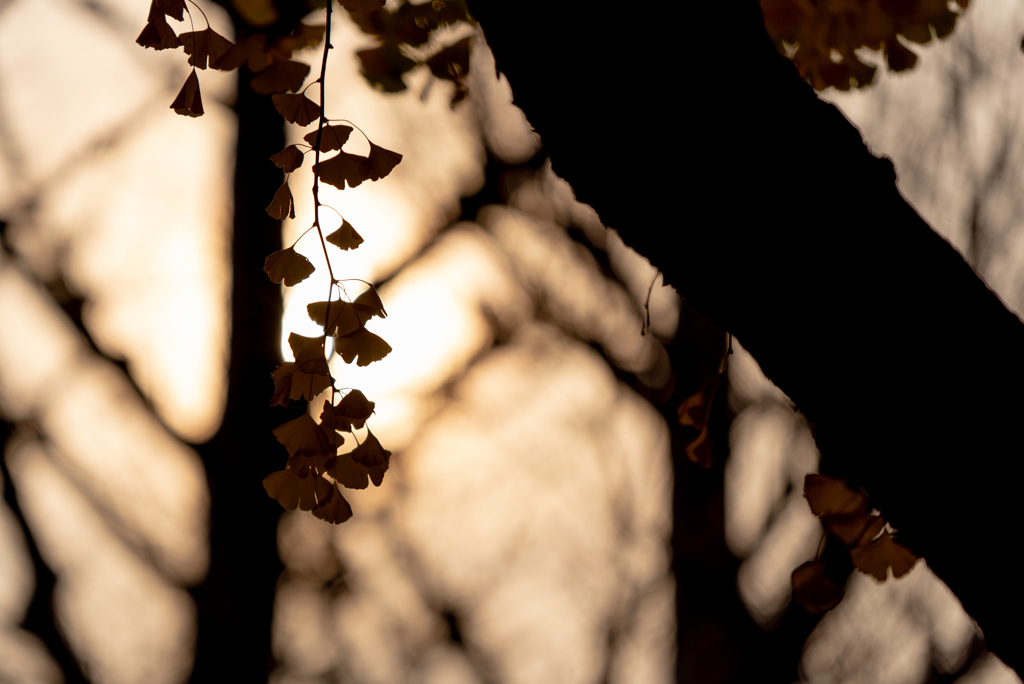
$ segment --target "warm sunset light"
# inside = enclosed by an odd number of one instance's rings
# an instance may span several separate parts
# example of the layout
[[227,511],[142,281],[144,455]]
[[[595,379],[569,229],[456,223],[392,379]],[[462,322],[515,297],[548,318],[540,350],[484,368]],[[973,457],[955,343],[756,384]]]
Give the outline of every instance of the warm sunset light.
[[[1000,424],[1017,419],[1013,319],[965,285],[927,311],[946,322],[938,335],[904,324],[943,283],[969,280],[937,242],[900,242],[913,213],[859,166],[854,130],[813,98],[836,104],[874,154],[892,160],[898,189],[923,220],[954,245],[1011,311],[1024,311],[1023,140],[1024,10],[1008,0],[823,3],[759,0],[764,22],[713,7],[550,7],[477,0],[340,0],[300,3],[271,0],[10,0],[0,6],[0,683],[529,684],[803,682],[814,684],[1017,683],[1015,561],[1006,561],[1017,520],[969,517],[1015,479],[987,455]],[[1004,379],[1005,409],[968,412],[1000,391],[974,391],[977,365]],[[982,447],[953,459],[939,448],[962,438],[965,421]],[[910,293],[877,287],[895,260]],[[921,384],[929,375],[960,389],[954,402]],[[976,328],[1000,359],[979,358],[967,328]],[[900,479],[925,449],[935,456],[916,478]],[[881,362],[864,362],[875,344],[900,346]],[[943,435],[917,415],[938,403]],[[954,353],[927,346],[939,336],[958,341]],[[956,459],[964,482],[941,479]],[[772,41],[787,57],[759,53]]]

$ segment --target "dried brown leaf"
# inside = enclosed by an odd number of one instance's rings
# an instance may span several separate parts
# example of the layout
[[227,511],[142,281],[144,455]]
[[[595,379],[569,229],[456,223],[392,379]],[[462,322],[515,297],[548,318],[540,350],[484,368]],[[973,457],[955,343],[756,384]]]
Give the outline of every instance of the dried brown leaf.
[[[320,152],[326,152],[340,150],[347,141],[353,129],[352,126],[332,124],[323,127],[320,142]],[[317,130],[304,135],[304,140],[312,147],[316,149]]]
[[202,116],[204,112],[202,102],[198,78],[194,69],[193,69],[175,99],[170,106],[178,114],[193,117],[197,117]]
[[313,172],[323,181],[343,190],[346,186],[351,187],[356,187],[369,178],[371,171],[371,164],[369,158],[340,151],[336,155],[313,166]]
[[354,228],[348,221],[343,219],[342,225],[337,229],[326,236],[326,240],[340,249],[345,250],[355,249],[363,242],[363,238],[356,232]]
[[276,61],[253,77],[250,84],[255,92],[263,94],[282,93],[287,91],[294,92],[300,89],[310,69],[309,65],[297,61],[287,60],[285,61]]
[[272,96],[273,103],[278,112],[288,121],[305,127],[320,117],[320,106],[302,94],[295,94],[279,93]]
[[279,284],[283,281],[286,286],[292,286],[304,280],[315,271],[315,268],[307,258],[296,252],[293,247],[278,251],[268,256],[265,261],[264,270],[273,282]]
[[271,156],[270,159],[274,164],[286,172],[291,172],[302,165],[304,158],[304,154],[300,151],[296,145],[289,145],[281,151]]
[[391,151],[376,145],[371,142],[369,156],[369,168],[368,179],[375,181],[386,176],[396,167],[403,157],[401,154]]
[[137,38],[136,43],[145,48],[152,48],[156,50],[172,49],[177,47],[181,44],[173,29],[167,23],[162,13],[158,13],[148,21]]
[[266,212],[272,217],[278,220],[283,220],[286,218],[295,218],[294,203],[293,196],[286,180],[278,189],[270,205],[266,208]]
[[206,69],[208,60],[211,66],[226,54],[235,44],[208,27],[202,31],[183,33],[179,37],[184,50],[189,56],[189,64],[201,69]]
[[335,342],[335,352],[339,354],[346,363],[350,363],[355,360],[357,366],[363,367],[382,359],[393,350],[386,341],[364,328],[359,329],[347,335],[336,337]]

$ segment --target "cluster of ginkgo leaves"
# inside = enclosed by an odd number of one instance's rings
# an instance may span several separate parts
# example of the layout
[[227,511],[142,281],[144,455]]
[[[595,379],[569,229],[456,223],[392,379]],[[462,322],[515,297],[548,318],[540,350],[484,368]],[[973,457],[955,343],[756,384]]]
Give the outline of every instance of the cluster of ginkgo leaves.
[[906,43],[927,44],[933,37],[944,38],[953,31],[956,21],[969,4],[969,0],[833,0],[826,2],[809,0],[760,0],[767,31],[779,49],[792,59],[802,77],[810,81],[817,91],[832,87],[841,90],[866,86],[873,81],[877,68],[861,61],[856,52],[860,47],[883,52],[888,68],[897,72],[913,68],[918,58]]
[[[232,70],[246,65],[253,75],[250,84],[254,91],[271,96],[275,107],[287,122],[304,127],[316,122],[316,128],[303,136],[303,143],[289,145],[270,159],[286,176],[266,210],[275,219],[295,218],[294,197],[289,186],[290,173],[302,165],[307,154],[312,153],[314,223],[299,239],[316,229],[331,278],[326,299],[307,305],[309,317],[323,328],[322,336],[307,337],[292,333],[288,341],[295,360],[284,362],[273,372],[274,388],[271,406],[301,400],[323,408],[315,419],[308,409],[300,417],[280,425],[272,432],[289,453],[286,466],[263,479],[266,492],[288,510],[301,508],[330,523],[341,523],[353,515],[339,488],[365,489],[370,481],[380,486],[391,456],[365,424],[375,406],[360,390],[340,388],[329,367],[328,354],[337,353],[345,362],[365,366],[386,356],[392,348],[365,326],[372,317],[387,317],[381,299],[371,283],[355,300],[347,301],[343,281],[334,276],[327,244],[344,251],[357,248],[364,240],[343,216],[340,227],[326,235],[320,222],[320,208],[332,209],[319,200],[320,180],[343,190],[388,176],[403,157],[370,141],[368,155],[353,154],[342,150],[356,126],[327,118],[324,112],[324,91],[333,1],[324,2],[326,25],[312,26],[300,22],[289,34],[270,39],[265,33],[251,32],[236,43],[213,31],[200,7],[188,0],[203,16],[206,29],[176,34],[166,17],[192,23],[192,13],[184,0],[152,0],[147,23],[136,43],[159,50],[183,47],[192,70],[171,106],[178,114],[197,117],[204,113],[196,69]],[[291,286],[308,278],[316,270],[306,257],[295,250],[295,243],[266,257],[264,269],[273,282]],[[302,88],[311,67],[291,58],[295,51],[322,43],[325,49],[319,78]],[[385,0],[338,0],[342,7],[356,14],[379,11]],[[319,103],[308,97],[305,90],[319,84]],[[340,452],[346,439],[346,432],[356,447]],[[321,161],[321,153],[336,153]]]
[[[819,474],[810,474],[805,477],[804,494],[813,513],[820,518],[829,538],[839,540],[848,554],[853,567],[881,581],[888,579],[890,569],[893,577],[899,578],[909,572],[917,560],[917,556],[896,541],[892,529],[878,511],[871,509],[867,496],[842,480]],[[814,613],[826,611],[838,604],[843,594],[841,586],[844,578],[837,576],[819,554],[817,558],[802,565],[792,573],[793,594],[796,601],[808,611]]]

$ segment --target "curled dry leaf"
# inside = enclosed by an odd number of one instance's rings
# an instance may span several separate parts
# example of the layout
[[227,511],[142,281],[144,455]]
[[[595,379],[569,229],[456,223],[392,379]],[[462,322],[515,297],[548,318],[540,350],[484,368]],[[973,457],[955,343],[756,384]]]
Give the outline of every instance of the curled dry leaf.
[[266,208],[266,212],[272,217],[278,220],[283,220],[286,218],[295,218],[294,203],[293,196],[286,180],[278,189],[270,205]]
[[272,97],[273,103],[278,112],[288,121],[303,126],[308,125],[320,117],[320,109],[318,105],[303,94],[276,93]]
[[178,114],[193,117],[197,117],[202,116],[204,112],[202,102],[198,78],[194,69],[193,69],[175,99],[170,106]]
[[343,219],[342,225],[337,229],[326,236],[326,240],[340,249],[345,250],[355,249],[363,242],[363,238],[356,232],[354,228],[348,221]]
[[304,158],[303,154],[296,145],[289,145],[281,151],[271,156],[270,159],[273,163],[287,173],[291,172],[302,165]]
[[[343,125],[327,125],[322,128],[320,143],[320,152],[327,152],[340,150],[347,141],[353,129],[351,126]],[[312,147],[316,149],[316,144],[318,132],[312,131],[304,136],[304,140]]]
[[151,17],[137,38],[136,43],[145,48],[152,48],[156,50],[172,49],[181,45],[177,35],[166,21],[162,13],[151,14]]
[[206,69],[209,61],[211,67],[228,52],[235,44],[209,28],[200,31],[184,33],[179,36],[184,51],[190,56],[188,63],[200,69]]
[[315,271],[315,268],[307,258],[295,251],[293,246],[289,248],[277,251],[266,258],[264,269],[273,282],[279,284],[283,281],[286,286],[292,286],[304,280]]
[[363,367],[382,359],[393,350],[386,341],[364,328],[359,329],[347,335],[335,337],[335,352],[339,354],[346,363],[351,363],[355,360],[357,366]]
[[282,93],[288,91],[293,92],[299,90],[310,70],[309,65],[297,61],[287,60],[274,62],[254,76],[250,83],[251,87],[255,92],[263,94]]

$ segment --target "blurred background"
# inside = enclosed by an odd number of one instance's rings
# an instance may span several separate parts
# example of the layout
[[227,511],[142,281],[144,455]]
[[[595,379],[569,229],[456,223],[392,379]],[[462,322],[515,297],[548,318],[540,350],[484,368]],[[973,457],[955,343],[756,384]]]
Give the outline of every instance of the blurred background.
[[[205,116],[191,120],[168,109],[189,70],[181,50],[146,51],[134,43],[149,11],[148,0],[0,1],[0,428],[4,503],[0,509],[0,682],[203,682],[207,614],[226,611],[216,598],[249,576],[265,578],[266,592],[241,593],[239,600],[265,604],[266,653],[251,645],[256,668],[276,684],[752,681],[889,684],[1018,682],[985,648],[980,633],[949,590],[921,562],[906,578],[880,583],[854,572],[841,605],[819,619],[790,604],[790,572],[815,554],[822,532],[801,494],[804,475],[817,469],[818,454],[805,422],[736,340],[712,429],[716,464],[707,472],[673,454],[674,405],[658,402],[708,326],[549,169],[539,144],[475,28],[462,22],[437,32],[424,55],[474,35],[464,98],[426,65],[408,69],[400,83],[375,81],[356,52],[380,44],[342,11],[335,14],[326,94],[328,115],[353,121],[376,143],[405,155],[397,170],[380,182],[321,193],[366,239],[357,251],[331,254],[336,274],[377,283],[389,316],[372,327],[394,347],[388,358],[362,369],[331,361],[341,385],[360,388],[376,405],[372,431],[394,454],[382,487],[345,492],[356,515],[337,527],[268,499],[259,480],[287,459],[269,432],[279,422],[232,420],[230,431],[262,434],[256,470],[218,465],[229,407],[233,291],[238,296],[236,150],[240,135],[235,73],[200,71]],[[1010,0],[976,0],[949,38],[920,47],[917,67],[853,92],[824,91],[861,130],[872,151],[894,159],[902,192],[932,226],[958,247],[1013,311],[1024,311],[1021,192],[1024,8]],[[287,333],[317,334],[304,308],[327,292],[322,252],[310,234],[295,245],[319,271],[284,294],[283,323],[272,347],[288,360]],[[309,164],[291,174],[297,218],[283,222],[283,245],[291,245],[312,222]],[[220,550],[260,537],[274,557],[221,571]],[[219,7],[203,4],[213,29],[232,38],[231,21]],[[256,378],[257,404],[269,404],[273,384],[268,375]],[[218,527],[227,500],[241,521]],[[322,52],[311,48],[296,57],[316,66]],[[267,161],[264,172],[276,187],[281,173]],[[288,143],[307,131],[289,125]]]

